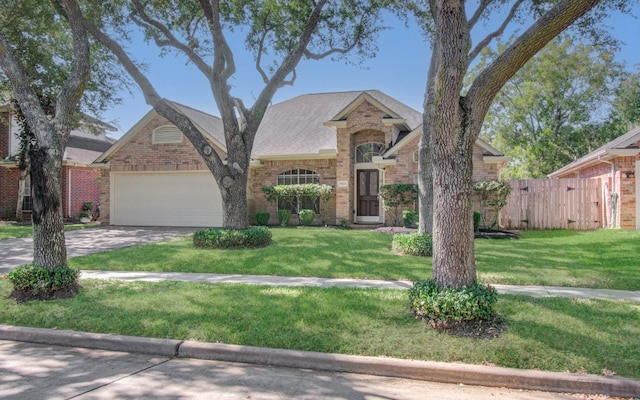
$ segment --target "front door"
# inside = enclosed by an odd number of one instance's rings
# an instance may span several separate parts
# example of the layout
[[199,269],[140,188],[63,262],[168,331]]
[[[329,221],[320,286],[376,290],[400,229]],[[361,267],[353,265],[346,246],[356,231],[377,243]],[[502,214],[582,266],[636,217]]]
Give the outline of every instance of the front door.
[[379,200],[378,196],[379,180],[379,170],[357,170],[357,222],[379,222]]

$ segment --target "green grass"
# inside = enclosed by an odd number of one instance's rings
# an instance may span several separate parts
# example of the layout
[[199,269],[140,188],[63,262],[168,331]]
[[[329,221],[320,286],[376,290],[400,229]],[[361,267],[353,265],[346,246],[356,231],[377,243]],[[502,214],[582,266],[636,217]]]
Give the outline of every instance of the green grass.
[[[13,239],[17,238],[30,237],[33,235],[33,229],[31,225],[16,225],[0,223],[0,240]],[[65,226],[65,231],[69,231],[90,228],[98,226],[94,224],[70,224]]]
[[470,339],[440,334],[409,313],[407,291],[232,285],[216,285],[175,282],[150,283],[83,280],[81,293],[74,299],[18,304],[5,298],[11,287],[5,279],[0,284],[0,323],[4,324],[211,342],[326,352],[478,364],[489,363],[506,367],[555,371],[585,371],[598,374],[606,369],[622,376],[640,378],[640,304],[618,301],[555,299],[539,299],[522,296],[501,296],[495,309],[507,319],[508,329],[499,339]]
[[295,276],[307,276],[341,278],[384,279],[421,279],[430,274],[431,259],[421,257],[400,257],[391,251],[391,235],[366,231],[327,229],[322,228],[282,229],[272,229],[273,237],[272,245],[264,248],[231,250],[205,249],[193,249],[191,235],[161,243],[141,246],[71,259],[68,265],[81,269],[100,270],[186,272]]
[[[396,255],[391,249],[392,235],[366,231],[305,228],[301,229],[273,229],[273,244],[266,248],[247,250],[202,250],[193,248],[190,236],[164,242],[71,259],[69,265],[80,269],[94,270],[191,272],[344,278],[417,280],[431,278],[431,258]],[[521,240],[475,240],[478,276],[480,282],[527,285],[546,285],[635,290],[640,290],[640,270],[637,259],[640,252],[640,231],[602,230],[583,232],[554,230],[523,232]]]
[[640,231],[608,230],[602,229],[588,232],[579,231],[557,230],[522,232],[521,240],[476,240],[476,255],[479,280],[486,282],[509,284],[521,284],[567,286],[629,290],[640,290],[640,263],[638,259],[640,252]]

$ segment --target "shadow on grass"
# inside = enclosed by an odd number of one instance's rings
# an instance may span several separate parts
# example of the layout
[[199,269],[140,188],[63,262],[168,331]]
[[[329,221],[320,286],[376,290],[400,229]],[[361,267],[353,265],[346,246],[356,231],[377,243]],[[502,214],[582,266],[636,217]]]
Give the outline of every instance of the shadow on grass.
[[535,343],[534,347],[541,347],[547,350],[541,353],[524,355],[531,358],[548,357],[553,368],[561,371],[564,367],[563,363],[569,362],[576,366],[578,372],[582,369],[595,374],[602,373],[605,369],[624,376],[640,377],[640,308],[635,304],[618,301],[548,298],[535,298],[524,296],[503,296],[498,308],[502,314],[506,316],[510,334],[522,339],[524,343]]

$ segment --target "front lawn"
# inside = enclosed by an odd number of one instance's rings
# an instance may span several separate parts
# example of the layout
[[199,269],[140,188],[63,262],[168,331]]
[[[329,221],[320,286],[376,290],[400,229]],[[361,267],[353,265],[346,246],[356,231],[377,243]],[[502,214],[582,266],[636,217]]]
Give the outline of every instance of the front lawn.
[[[391,249],[392,235],[368,231],[315,228],[272,228],[273,244],[265,248],[249,250],[201,250],[193,248],[190,235],[175,240],[71,259],[69,265],[80,269],[95,270],[186,272],[343,278],[420,280],[431,277],[431,258],[395,255]],[[640,251],[640,231],[602,230],[587,232],[554,230],[523,232],[521,240],[475,240],[478,276],[481,282],[526,285],[545,285],[640,290],[640,269],[637,264]]]
[[[19,225],[11,224],[0,222],[0,240],[13,239],[18,238],[29,237],[33,235],[33,227],[30,225]],[[99,226],[95,224],[70,224],[65,226],[65,231],[69,231],[90,228]]]
[[439,334],[422,321],[414,319],[409,310],[407,291],[295,287],[274,287],[243,285],[220,285],[167,282],[154,283],[83,280],[81,293],[73,299],[19,304],[5,298],[12,287],[6,280],[0,280],[0,323],[4,324],[187,340],[193,340],[300,350],[477,364],[482,363],[514,368],[599,373],[607,370],[622,376],[640,378],[640,304],[631,302],[556,298],[538,298],[502,295],[495,308],[507,320],[508,330],[499,339],[473,339]]

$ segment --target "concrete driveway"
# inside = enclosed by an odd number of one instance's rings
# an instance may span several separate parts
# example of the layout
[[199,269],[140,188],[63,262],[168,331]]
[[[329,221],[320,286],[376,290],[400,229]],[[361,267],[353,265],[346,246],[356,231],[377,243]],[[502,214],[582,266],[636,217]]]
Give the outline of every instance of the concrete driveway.
[[[165,240],[174,237],[188,234],[193,232],[199,228],[161,227],[134,227],[106,226],[65,232],[68,258],[70,258],[122,248],[157,241]],[[0,274],[3,274],[20,265],[29,263],[33,261],[33,241],[31,237],[18,239],[0,240]]]

